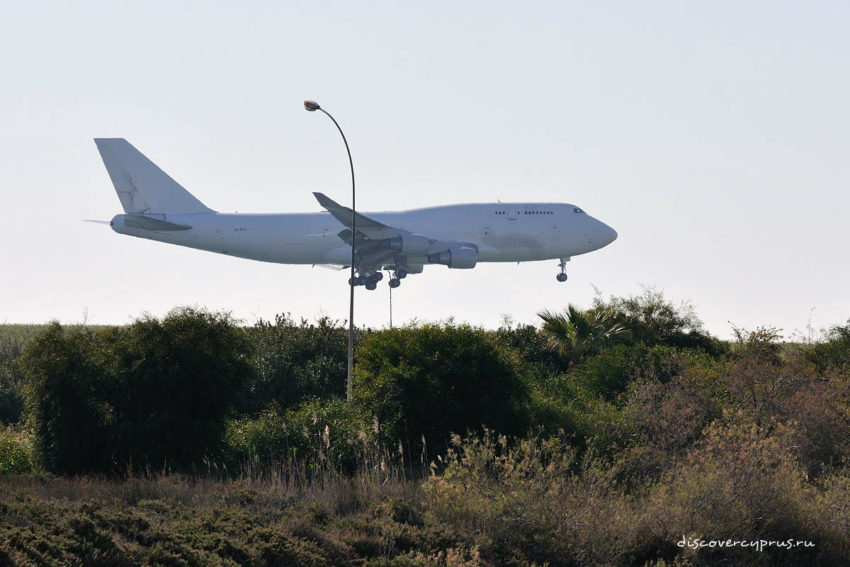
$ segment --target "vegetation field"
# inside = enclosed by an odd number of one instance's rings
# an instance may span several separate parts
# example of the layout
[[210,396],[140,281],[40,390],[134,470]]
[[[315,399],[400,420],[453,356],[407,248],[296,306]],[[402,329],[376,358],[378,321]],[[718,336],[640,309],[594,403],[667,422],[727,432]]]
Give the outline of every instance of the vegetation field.
[[0,330],[0,565],[843,565],[850,554],[850,323],[838,324],[807,340],[789,345],[775,328],[737,329],[735,342],[721,342],[705,332],[693,310],[649,291],[635,297],[598,299],[591,307],[540,312],[540,326],[506,326],[493,331],[445,322],[358,333],[354,400],[344,401],[346,329],[335,321],[296,322],[285,316],[244,328],[225,314],[179,308],[162,319],[144,317],[125,327],[12,327]]

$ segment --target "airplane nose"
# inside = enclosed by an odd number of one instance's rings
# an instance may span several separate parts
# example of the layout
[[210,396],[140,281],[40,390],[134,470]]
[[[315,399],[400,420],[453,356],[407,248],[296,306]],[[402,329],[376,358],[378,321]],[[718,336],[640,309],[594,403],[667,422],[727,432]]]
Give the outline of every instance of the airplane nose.
[[618,233],[612,228],[606,224],[600,221],[597,221],[597,225],[594,234],[593,242],[597,249],[606,246],[618,238]]
[[603,247],[611,243],[618,238],[618,233],[614,229],[607,225],[603,223]]

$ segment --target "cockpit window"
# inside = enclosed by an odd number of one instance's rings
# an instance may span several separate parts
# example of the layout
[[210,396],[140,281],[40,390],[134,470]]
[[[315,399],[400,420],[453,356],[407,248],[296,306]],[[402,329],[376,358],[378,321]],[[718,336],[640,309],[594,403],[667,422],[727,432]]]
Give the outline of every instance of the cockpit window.
[[577,207],[574,208],[574,213],[577,214],[584,214],[584,211],[581,209]]

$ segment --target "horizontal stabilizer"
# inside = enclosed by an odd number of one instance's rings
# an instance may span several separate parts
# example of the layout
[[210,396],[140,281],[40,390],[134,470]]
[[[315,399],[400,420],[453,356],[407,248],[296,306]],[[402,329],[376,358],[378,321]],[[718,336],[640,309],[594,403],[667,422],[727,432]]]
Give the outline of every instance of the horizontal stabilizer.
[[124,215],[124,226],[132,228],[136,228],[155,231],[178,231],[189,230],[193,227],[189,225],[178,224],[142,215]]

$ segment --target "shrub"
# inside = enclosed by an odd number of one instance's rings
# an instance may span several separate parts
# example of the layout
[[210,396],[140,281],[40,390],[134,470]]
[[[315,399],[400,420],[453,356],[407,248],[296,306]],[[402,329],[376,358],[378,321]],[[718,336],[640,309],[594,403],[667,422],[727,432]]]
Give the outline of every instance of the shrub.
[[666,384],[659,381],[642,379],[631,383],[623,398],[624,431],[620,441],[627,445],[618,456],[618,464],[622,476],[633,481],[645,477],[656,478],[673,464],[676,458],[693,445],[700,437],[704,428],[720,415],[720,406],[712,397],[711,392],[697,384],[687,377],[675,377]]
[[782,356],[782,348],[778,341],[779,335],[777,330],[770,328],[761,328],[751,332],[735,329],[738,339],[734,356],[726,371],[725,380],[731,399],[735,406],[749,412],[759,424],[765,417],[779,414],[785,401],[801,387],[815,380],[814,367],[799,355]]
[[112,370],[117,381],[113,406],[116,419],[114,430],[114,451],[119,464],[158,468],[168,465],[181,470],[199,464],[205,458],[216,458],[221,454],[225,418],[239,390],[253,373],[249,363],[250,347],[246,334],[226,315],[185,308],[173,311],[160,321],[150,317],[139,319],[127,328],[111,336],[110,346],[115,360]]
[[804,384],[792,395],[781,402],[779,412],[797,425],[802,437],[798,453],[800,459],[810,475],[819,475],[823,470],[850,463],[850,377],[838,375],[829,380],[811,381]]
[[15,424],[19,422],[23,414],[24,405],[23,386],[23,381],[19,373],[17,366],[17,360],[13,359],[7,359],[5,360],[0,360],[0,424]]
[[833,326],[826,334],[824,340],[814,345],[809,355],[810,360],[814,363],[820,372],[824,372],[827,368],[832,367],[846,368],[850,366],[850,319],[846,324]]
[[94,332],[78,329],[65,330],[57,323],[52,323],[38,338],[25,349],[21,359],[21,367],[25,377],[25,389],[27,420],[33,432],[34,460],[48,472],[73,474],[111,469],[109,428],[113,417],[108,404],[108,384],[101,363],[101,349]]
[[278,315],[273,324],[262,320],[247,331],[255,350],[251,361],[256,373],[241,394],[237,406],[241,412],[254,413],[260,411],[273,401],[281,408],[293,407],[303,401],[313,398],[328,399],[345,394],[345,384],[347,368],[347,347],[346,330],[336,322],[324,317],[318,320],[316,324],[310,324],[303,320],[296,325],[287,315]]
[[573,372],[575,379],[591,392],[606,399],[611,400],[626,389],[629,382],[639,379],[653,379],[665,382],[683,373],[689,364],[689,356],[673,348],[661,345],[650,347],[643,344],[634,345],[617,345],[603,351],[576,368]]
[[103,330],[64,329],[56,322],[27,348],[20,362],[25,377],[28,420],[33,432],[36,459],[47,471],[71,475],[90,472],[125,472],[129,466],[137,469],[171,467],[184,470],[200,463],[205,457],[216,458],[221,452],[225,418],[239,388],[252,372],[248,363],[249,345],[243,331],[227,316],[183,308],[171,312],[161,321],[146,316],[126,328]]
[[245,417],[231,421],[227,429],[228,460],[235,466],[250,464],[252,471],[264,474],[279,465],[326,466],[338,470],[351,471],[355,469],[364,444],[369,438],[371,429],[366,419],[355,406],[339,398],[328,400],[311,400],[285,411],[273,404],[254,418]]
[[627,329],[633,342],[654,345],[658,344],[681,348],[701,349],[713,356],[719,356],[727,351],[725,344],[708,334],[690,303],[684,302],[677,306],[665,298],[662,292],[650,288],[645,290],[643,294],[622,298],[612,297],[607,300],[595,298],[592,310],[610,313],[612,320]]
[[495,338],[501,343],[507,347],[515,350],[525,364],[534,369],[543,377],[554,375],[567,371],[570,365],[568,359],[559,355],[557,351],[550,348],[546,336],[533,325],[519,325],[515,327],[507,324],[497,329],[494,333]]
[[423,435],[428,447],[445,447],[448,433],[476,430],[484,424],[501,432],[518,433],[524,430],[527,423],[525,405],[528,396],[516,353],[499,344],[488,332],[468,326],[436,325],[431,324],[417,328],[407,327],[376,332],[366,337],[358,349],[354,392],[357,402],[369,413],[377,417],[385,439],[392,443],[401,440],[417,447]]
[[0,429],[0,474],[19,474],[32,472],[33,468],[32,447],[30,438],[24,433],[7,426],[5,429]]
[[[795,447],[799,441],[799,435],[793,427],[774,421],[760,426],[743,412],[728,414],[708,427],[698,445],[666,475],[654,490],[655,513],[668,531],[666,539],[673,541],[681,539],[683,534],[708,540],[808,540],[818,542],[818,532],[808,517],[807,504],[813,494],[795,457]],[[749,547],[723,549],[700,549],[697,554],[698,564],[713,564],[723,561],[733,564],[810,564],[818,552],[817,548],[798,548],[794,550],[767,547],[761,554]]]

